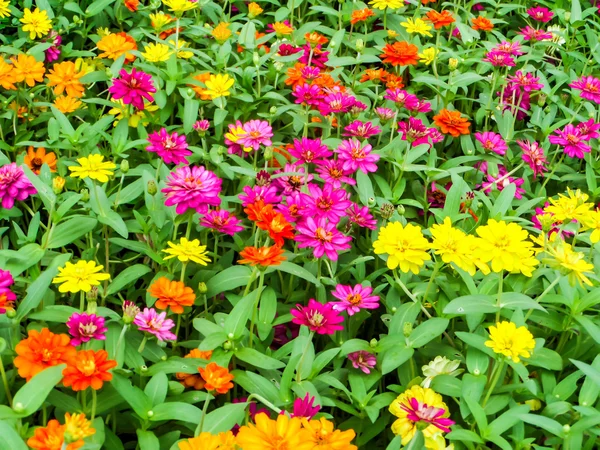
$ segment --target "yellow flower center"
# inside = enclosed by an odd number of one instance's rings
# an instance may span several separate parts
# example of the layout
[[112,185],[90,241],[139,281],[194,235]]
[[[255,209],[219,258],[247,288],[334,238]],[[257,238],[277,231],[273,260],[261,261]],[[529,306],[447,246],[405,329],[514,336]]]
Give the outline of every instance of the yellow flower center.
[[93,375],[96,370],[96,365],[94,360],[88,359],[80,364],[79,367],[80,371],[86,376],[90,376]]

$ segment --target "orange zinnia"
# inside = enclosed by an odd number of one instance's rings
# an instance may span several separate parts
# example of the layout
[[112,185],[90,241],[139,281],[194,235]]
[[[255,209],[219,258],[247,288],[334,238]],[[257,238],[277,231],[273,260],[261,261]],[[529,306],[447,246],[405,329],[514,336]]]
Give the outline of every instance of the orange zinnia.
[[491,31],[494,27],[494,25],[486,18],[482,16],[473,19],[472,22],[472,27],[474,30]]
[[312,84],[319,86],[321,89],[339,87],[338,92],[345,92],[346,88],[339,83],[335,81],[335,80],[330,74],[322,72],[318,77],[314,79]]
[[385,80],[389,73],[383,69],[366,69],[365,73],[361,76],[360,82],[372,81],[377,83]]
[[43,82],[43,76],[46,70],[42,62],[38,62],[33,56],[27,55],[20,53],[15,59],[14,57],[10,59],[13,65],[12,75],[13,75],[15,82],[19,82],[24,81],[30,87],[34,87],[36,82]]
[[211,391],[215,391],[220,394],[225,394],[234,386],[231,382],[235,377],[229,372],[227,368],[222,367],[213,362],[208,364],[205,368],[199,368],[198,370],[205,383],[206,390]]
[[190,287],[186,287],[184,283],[180,281],[172,281],[165,277],[161,277],[152,284],[148,291],[152,297],[158,298],[155,305],[159,310],[164,310],[170,307],[172,312],[176,314],[182,314],[184,310],[183,307],[192,306],[196,298],[194,292]]
[[264,220],[261,218],[266,206],[263,200],[258,200],[253,203],[248,204],[244,210],[248,217],[248,219],[254,222],[260,221]]
[[43,164],[47,164],[49,167],[51,172],[56,172],[56,165],[57,161],[56,156],[54,152],[50,152],[46,153],[46,149],[44,147],[40,147],[36,149],[32,146],[29,146],[27,153],[24,159],[24,162],[34,173],[39,175],[41,168]]
[[14,84],[16,80],[15,76],[13,72],[13,68],[12,64],[6,63],[3,58],[0,58],[0,86],[7,90],[15,90],[16,88]]
[[352,25],[356,24],[356,23],[365,21],[374,16],[375,15],[371,9],[367,8],[363,8],[365,9],[358,10],[354,10],[351,15],[351,19],[350,21]]
[[253,266],[259,265],[264,267],[275,266],[279,265],[287,259],[281,256],[285,252],[278,246],[273,246],[269,247],[247,247],[239,253],[243,258],[238,261],[239,264],[249,264]]
[[[211,96],[208,93],[208,89],[197,85],[189,85],[200,98],[202,100],[210,100]],[[209,72],[205,72],[194,76],[193,79],[203,84],[210,79],[211,73]]]
[[124,32],[120,32],[118,33],[112,33],[105,36],[97,43],[97,49],[103,52],[98,55],[98,58],[106,58],[115,60],[125,53],[125,62],[133,62],[136,57],[129,51],[133,50],[137,50],[137,44],[133,38]]
[[404,87],[403,79],[402,77],[392,73],[389,73],[386,78],[386,87],[389,89],[393,89],[397,88],[400,89]]
[[[30,448],[37,450],[61,450],[64,442],[64,438],[65,426],[60,424],[57,420],[53,419],[48,422],[47,427],[40,427],[36,428],[32,437],[28,439],[27,444]],[[66,450],[76,450],[84,445],[84,440],[79,440],[66,446]]]
[[379,57],[383,57],[382,62],[385,63],[389,63],[393,66],[399,66],[416,65],[418,62],[418,47],[405,41],[400,41],[393,44],[386,44],[383,49],[383,53]]
[[286,85],[290,85],[295,87],[297,85],[305,84],[306,82],[302,73],[302,69],[307,66],[301,63],[297,63],[292,67],[288,68],[287,73],[287,77],[284,81]]
[[108,353],[104,350],[82,350],[77,353],[75,358],[69,362],[67,366],[63,371],[63,384],[67,387],[71,386],[74,392],[84,390],[91,386],[93,390],[98,390],[102,388],[104,381],[108,381],[112,380],[112,374],[107,371],[117,366],[117,361],[108,359]]
[[22,340],[16,345],[15,350],[18,356],[14,359],[14,364],[18,369],[19,375],[28,381],[35,375],[48,367],[59,365],[70,361],[76,356],[76,350],[70,343],[70,339],[68,335],[64,334],[54,334],[48,328],[44,328],[41,332],[33,330],[28,331],[28,338]]
[[426,15],[426,20],[430,21],[434,26],[435,29],[439,29],[445,26],[452,24],[455,20],[452,15],[449,11],[445,10],[438,12],[434,10],[430,10]]
[[311,46],[315,46],[320,44],[322,45],[326,44],[329,40],[323,35],[317,32],[312,31],[314,32],[306,33],[304,36],[306,40]]
[[13,311],[14,309],[14,303],[12,300],[8,300],[6,293],[2,293],[4,294],[0,294],[0,314],[4,314],[8,311]]
[[276,245],[280,246],[284,246],[284,239],[294,239],[293,226],[286,220],[284,215],[273,210],[273,205],[266,205],[261,214],[261,220],[256,222],[257,227],[269,232],[269,236],[275,241]]
[[77,71],[75,63],[68,61],[54,64],[46,76],[49,81],[48,86],[54,86],[53,94],[60,95],[64,92],[69,96],[75,98],[79,98],[84,96],[85,88],[79,79],[86,74],[82,71]]
[[[196,391],[204,388],[205,382],[200,374],[176,373],[176,378],[180,381],[183,386],[188,387],[193,387]],[[184,358],[192,358],[199,359],[210,360],[212,355],[212,351],[202,351],[198,349],[192,349]]]
[[127,9],[132,12],[136,12],[138,9],[139,4],[139,0],[124,0],[124,4]]
[[440,128],[442,133],[451,135],[457,137],[462,134],[466,135],[470,134],[469,127],[471,124],[466,118],[462,118],[460,111],[450,111],[446,109],[442,109],[439,114],[433,117],[435,124]]

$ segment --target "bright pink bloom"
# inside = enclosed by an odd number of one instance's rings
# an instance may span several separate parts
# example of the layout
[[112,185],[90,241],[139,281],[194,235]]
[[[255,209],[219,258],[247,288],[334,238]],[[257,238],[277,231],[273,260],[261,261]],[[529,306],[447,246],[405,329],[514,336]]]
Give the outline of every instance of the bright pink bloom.
[[193,126],[193,129],[197,131],[202,137],[210,127],[210,122],[205,119],[201,119],[203,120],[196,121]]
[[511,41],[503,41],[491,50],[499,52],[503,52],[511,56],[519,56],[524,54],[525,52],[521,50],[520,43],[519,41],[509,42]]
[[292,95],[296,98],[295,103],[298,104],[317,105],[320,103],[323,96],[322,92],[318,85],[301,84],[303,85],[296,85],[293,90]]
[[70,343],[74,346],[78,346],[93,339],[100,340],[105,340],[106,338],[105,334],[108,330],[105,326],[105,318],[93,314],[81,313],[73,313],[68,320],[66,324],[69,332],[72,338]]
[[494,67],[511,67],[515,66],[515,62],[513,57],[508,54],[504,52],[496,51],[493,50],[487,53],[483,61],[491,63]]
[[421,422],[425,422],[433,425],[444,432],[450,432],[450,428],[448,428],[456,423],[452,419],[440,417],[446,413],[446,410],[442,408],[437,408],[426,404],[422,404],[415,398],[413,397],[408,400],[409,406],[407,406],[402,402],[401,407],[404,411],[408,412],[407,419],[416,423]]
[[61,53],[60,47],[62,40],[61,36],[55,31],[51,30],[48,35],[43,42],[48,43],[52,43],[52,46],[45,50],[45,57],[44,62],[49,63],[55,61],[57,61]]
[[343,330],[343,326],[337,325],[345,320],[338,312],[334,310],[331,303],[322,304],[313,299],[309,299],[308,306],[296,305],[296,309],[292,309],[290,312],[294,317],[291,322],[308,327],[312,331],[318,334],[333,334],[337,331]]
[[298,248],[304,248],[308,247],[313,249],[313,254],[315,258],[320,258],[325,254],[329,259],[334,261],[338,259],[338,252],[352,248],[350,242],[352,238],[343,234],[336,229],[335,224],[330,222],[323,218],[316,221],[309,214],[303,223],[297,225],[295,240],[299,243]]
[[304,137],[300,139],[294,139],[293,146],[289,151],[290,155],[298,159],[298,162],[303,164],[312,163],[319,163],[324,159],[332,155],[332,153],[326,145],[324,145],[320,139],[310,139]]
[[316,171],[326,184],[330,184],[335,188],[340,188],[343,182],[351,185],[355,185],[356,181],[348,176],[354,171],[344,170],[342,161],[338,160],[327,160],[316,166]]
[[307,209],[306,214],[317,219],[326,218],[334,224],[337,224],[346,214],[346,209],[352,204],[348,199],[349,195],[347,191],[335,188],[330,184],[325,184],[322,190],[317,184],[309,184],[308,187],[310,195],[305,196]]
[[302,77],[308,80],[313,80],[319,77],[321,71],[318,67],[306,66],[301,69],[301,71]]
[[131,104],[136,108],[140,110],[144,110],[144,99],[150,102],[154,101],[151,93],[155,93],[156,89],[154,85],[150,74],[132,68],[131,73],[128,73],[125,69],[121,69],[119,73],[120,78],[113,78],[113,83],[108,89],[114,99],[122,99],[124,104],[128,105]]
[[591,151],[591,147],[585,143],[584,136],[578,128],[571,124],[567,124],[563,130],[558,129],[553,132],[557,134],[548,137],[550,143],[563,147],[563,151],[570,157],[584,158],[584,153],[588,153]]
[[[14,280],[10,271],[0,269],[0,295],[4,294],[9,302],[14,302],[16,299],[16,294],[9,289],[14,284]],[[4,314],[7,311],[0,309],[0,313]]]
[[365,144],[364,147],[357,139],[354,138],[342,141],[336,150],[339,158],[343,163],[343,170],[355,172],[360,169],[363,173],[376,172],[377,170],[377,166],[376,162],[380,159],[380,155],[371,153],[373,147],[369,144]]
[[375,112],[382,122],[386,123],[385,122],[394,118],[395,117],[395,113],[392,109],[383,107],[377,107],[376,109],[375,107]]
[[530,92],[534,90],[540,90],[545,86],[539,82],[539,77],[534,77],[532,73],[524,73],[521,71],[517,71],[514,76],[507,77],[508,82],[512,84],[517,85],[525,91],[523,92]]
[[222,180],[216,176],[213,172],[207,170],[202,166],[184,167],[176,168],[169,176],[166,183],[167,187],[161,190],[166,195],[165,206],[171,206],[176,205],[176,210],[177,214],[184,214],[188,209],[192,209],[200,214],[204,214],[208,212],[209,206],[219,206],[221,202],[220,196]]
[[416,101],[408,103],[404,106],[410,111],[416,113],[426,113],[432,111],[431,103],[422,100],[417,98]]
[[379,296],[371,295],[372,291],[371,287],[358,284],[354,286],[338,284],[332,294],[335,297],[341,301],[337,302],[332,302],[333,308],[337,311],[346,311],[350,317],[351,316],[361,311],[361,309],[377,309],[379,306]]
[[377,220],[371,215],[367,206],[362,207],[355,203],[353,203],[351,207],[348,208],[346,212],[348,215],[349,221],[358,225],[359,227],[366,228],[373,230],[377,229]]
[[310,65],[317,67],[321,69],[325,69],[328,61],[328,56],[330,52],[322,50],[322,45],[318,44],[312,52],[312,58],[311,55],[311,47],[308,43],[301,47],[303,51],[302,55],[298,61],[303,64],[308,65],[310,59]]
[[380,133],[381,133],[381,127],[375,126],[370,122],[363,123],[361,120],[356,120],[345,127],[344,130],[343,136],[348,137],[355,137],[367,139]]
[[2,207],[6,209],[11,209],[14,205],[16,201],[21,201],[26,200],[29,196],[37,193],[37,191],[26,176],[22,168],[18,166],[14,162],[0,167],[0,198],[2,203]]
[[519,34],[523,35],[526,41],[540,41],[545,40],[552,39],[552,33],[539,29],[539,30],[534,28],[530,26],[526,26],[520,30]]
[[523,141],[516,140],[522,151],[522,158],[529,166],[533,170],[534,180],[539,175],[543,175],[543,172],[548,170],[546,166],[547,162],[543,149],[537,142]]
[[390,100],[394,102],[398,108],[406,107],[408,109],[412,109],[418,103],[418,99],[416,95],[408,93],[407,91],[397,88],[391,89],[386,89],[386,93],[384,94],[384,98]]
[[[293,192],[298,192],[301,190],[302,186],[313,180],[313,174],[306,174],[305,168],[299,164],[295,163],[293,164],[286,164],[283,169],[275,172],[273,180],[274,185],[278,187],[279,191],[284,195],[289,195]],[[281,173],[286,173],[290,175],[277,176]]]
[[301,47],[296,47],[288,43],[283,43],[279,46],[277,54],[281,56],[288,56],[302,51]]
[[593,139],[598,139],[600,136],[599,129],[600,131],[600,123],[596,123],[592,117],[588,121],[577,124],[577,128],[581,134],[581,138],[586,141]]
[[539,6],[531,8],[527,10],[527,13],[530,17],[539,22],[548,22],[552,20],[554,13],[547,8]]
[[327,94],[321,101],[318,106],[320,113],[325,116],[331,114],[336,114],[349,112],[355,103],[356,102],[356,98],[346,93],[338,92],[332,92],[334,93]]
[[243,125],[244,134],[239,137],[238,142],[241,145],[246,148],[252,148],[255,150],[259,149],[260,145],[267,146],[273,145],[270,139],[273,135],[272,128],[267,121],[255,120],[251,120]]
[[308,195],[303,193],[298,192],[294,192],[287,196],[284,203],[280,203],[274,208],[279,212],[284,215],[284,216],[288,222],[297,222],[301,220],[306,215],[307,207],[307,202],[305,198]]
[[310,420],[318,413],[320,409],[320,405],[314,405],[315,397],[311,396],[307,393],[303,399],[299,398],[294,401],[293,410],[291,417],[296,417],[305,418]]
[[582,76],[582,77],[572,82],[569,86],[574,89],[581,90],[580,97],[594,102],[597,104],[600,104],[600,79],[596,78],[592,76]]
[[268,186],[256,186],[252,187],[246,186],[243,189],[243,193],[239,194],[238,197],[242,202],[242,205],[245,207],[252,203],[262,200],[266,204],[278,204],[281,200],[281,196],[278,194],[276,186],[270,185]]
[[207,228],[226,234],[233,236],[237,232],[241,231],[244,227],[240,225],[241,220],[227,210],[218,209],[209,211],[200,221],[200,225]]
[[402,138],[402,140],[410,142],[412,146],[415,146],[423,144],[432,144],[443,140],[443,136],[434,128],[426,127],[421,120],[413,117],[409,117],[408,122],[398,122],[398,131]]
[[484,150],[491,151],[503,156],[508,148],[506,143],[500,134],[492,132],[485,132],[483,133],[475,133],[476,140],[480,142]]
[[361,350],[361,351],[352,352],[347,355],[348,358],[351,362],[354,368],[359,369],[366,374],[370,374],[372,368],[374,368],[377,362],[376,356],[370,352]]
[[147,139],[150,145],[146,147],[147,151],[157,153],[160,158],[167,164],[173,164],[178,165],[183,163],[187,164],[188,162],[186,157],[192,154],[192,152],[188,150],[188,146],[185,135],[179,135],[176,133],[169,134],[165,128],[162,128],[159,132],[155,132],[149,135]]
[[158,340],[162,341],[169,340],[176,340],[177,336],[170,331],[176,324],[170,319],[166,319],[166,311],[159,314],[157,312],[154,308],[144,308],[143,312],[141,312],[135,317],[134,322],[138,327],[140,331],[146,332],[156,336]]

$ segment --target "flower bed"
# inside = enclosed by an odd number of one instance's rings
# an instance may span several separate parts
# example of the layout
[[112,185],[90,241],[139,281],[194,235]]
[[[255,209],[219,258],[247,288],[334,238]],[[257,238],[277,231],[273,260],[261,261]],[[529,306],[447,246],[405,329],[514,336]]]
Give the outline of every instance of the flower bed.
[[600,229],[597,141],[600,135],[600,56],[597,8],[586,0],[497,3],[493,1],[375,0],[369,2],[164,0],[0,1],[0,272],[0,449],[281,450],[424,449],[596,449],[600,444],[600,333],[598,272]]

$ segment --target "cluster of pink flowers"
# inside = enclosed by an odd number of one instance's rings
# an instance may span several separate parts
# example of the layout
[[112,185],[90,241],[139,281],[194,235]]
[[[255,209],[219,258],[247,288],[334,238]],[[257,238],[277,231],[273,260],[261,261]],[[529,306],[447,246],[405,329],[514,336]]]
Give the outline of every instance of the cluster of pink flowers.
[[432,145],[443,140],[443,136],[437,128],[431,127],[427,127],[422,120],[414,117],[409,117],[407,121],[401,122],[398,123],[398,130],[402,138],[402,140],[407,141],[413,146],[417,146],[423,144],[427,144]]
[[572,158],[584,158],[584,154],[591,152],[591,147],[587,143],[592,139],[596,139],[600,137],[600,123],[596,123],[592,118],[577,125],[569,124],[562,129],[558,129],[554,131],[555,134],[548,137],[550,143],[562,147],[565,154]]
[[236,233],[244,229],[244,228],[240,223],[242,221],[229,211],[220,209],[210,211],[201,218],[200,223],[201,226],[232,236]]
[[[544,30],[527,25],[526,27],[520,29],[519,34],[523,36],[526,41],[539,41],[552,39],[552,33]],[[553,19],[554,15],[548,8],[538,6],[527,9],[527,14],[534,20],[541,23],[547,23]]]
[[[354,96],[346,92],[341,92],[335,89],[322,88],[315,84],[304,83],[295,86],[292,93],[295,98],[295,103],[300,104],[304,104],[318,110],[323,116],[327,116],[331,114],[341,114],[348,113],[355,114],[365,110],[368,107]],[[312,68],[304,68],[304,70]]]
[[384,98],[390,100],[395,103],[396,107],[400,109],[403,108],[407,110],[411,113],[426,113],[432,110],[430,103],[420,99],[415,95],[407,92],[407,91],[397,88],[390,89],[388,88],[384,94]]
[[228,124],[228,133],[225,134],[225,143],[228,147],[228,153],[243,156],[259,149],[261,145],[267,147],[272,145],[271,137],[273,137],[273,133],[272,128],[267,121],[255,120],[251,120],[245,123],[238,120],[233,124]]
[[514,76],[508,77],[506,87],[499,95],[501,95],[501,104],[504,110],[511,110],[512,114],[516,114],[517,120],[522,120],[526,118],[530,107],[530,96],[532,92],[544,88],[543,84],[539,83],[539,77],[536,77],[529,73],[517,71]]
[[515,198],[520,199],[526,191],[521,187],[525,181],[523,178],[514,178],[509,174],[504,166],[498,165],[497,173],[494,173],[488,166],[487,162],[478,163],[478,168],[486,175],[481,185],[482,190],[487,194],[491,192],[494,188],[501,191],[509,185],[514,183],[516,187]]
[[520,47],[520,43],[518,41],[512,42],[504,41],[494,47],[491,51],[487,53],[483,61],[488,62],[497,67],[515,67],[515,62],[514,58],[524,54]]
[[22,168],[14,162],[0,167],[0,198],[3,208],[7,209],[11,209],[14,205],[16,201],[25,201],[28,197],[37,193],[37,191],[26,176]]

